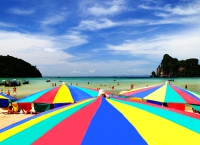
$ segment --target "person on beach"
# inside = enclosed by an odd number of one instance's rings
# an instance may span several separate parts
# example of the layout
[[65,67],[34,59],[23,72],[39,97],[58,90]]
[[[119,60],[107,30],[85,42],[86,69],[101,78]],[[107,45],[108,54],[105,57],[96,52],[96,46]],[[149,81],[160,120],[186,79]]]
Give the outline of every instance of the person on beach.
[[185,89],[187,89],[187,83],[185,86]]
[[135,84],[131,84],[130,86],[132,90],[134,86],[134,85]]
[[8,110],[7,114],[13,114],[13,110],[14,112],[13,107],[12,105],[8,107]]
[[104,94],[103,92],[102,97],[109,99],[109,95],[108,97],[107,94]]
[[168,107],[168,104],[164,102],[161,104],[165,107]]
[[104,94],[102,94],[102,97],[106,98],[106,95]]
[[31,112],[30,111],[26,111],[23,109],[21,109],[24,115],[25,114],[31,114]]
[[101,96],[107,99],[110,99],[109,95],[103,93]]
[[17,94],[17,91],[15,90],[17,90],[15,86],[13,88],[13,94]]
[[7,95],[10,96],[10,92],[8,88]]
[[13,106],[11,104],[8,108],[8,110],[7,114],[17,114],[17,112],[15,112]]

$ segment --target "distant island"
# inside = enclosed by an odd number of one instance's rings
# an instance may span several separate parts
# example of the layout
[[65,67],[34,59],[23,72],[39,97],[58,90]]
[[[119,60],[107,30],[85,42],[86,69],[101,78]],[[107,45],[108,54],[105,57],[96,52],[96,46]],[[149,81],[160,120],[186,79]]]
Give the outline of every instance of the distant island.
[[172,58],[170,55],[166,54],[165,54],[160,64],[157,68],[156,73],[154,70],[151,74],[150,77],[200,77],[200,65],[198,63],[198,59],[194,58],[192,58],[184,60],[180,60],[180,61],[176,58]]
[[38,69],[37,70],[36,66],[33,66],[29,63],[21,59],[16,58],[8,55],[6,56],[4,56],[0,55],[0,77],[42,77],[42,75]]

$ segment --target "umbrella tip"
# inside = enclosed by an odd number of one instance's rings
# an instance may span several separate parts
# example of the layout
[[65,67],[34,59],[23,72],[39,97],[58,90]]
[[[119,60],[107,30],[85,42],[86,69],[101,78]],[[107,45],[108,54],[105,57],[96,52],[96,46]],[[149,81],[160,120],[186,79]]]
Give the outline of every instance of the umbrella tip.
[[64,85],[65,83],[66,82],[61,83]]

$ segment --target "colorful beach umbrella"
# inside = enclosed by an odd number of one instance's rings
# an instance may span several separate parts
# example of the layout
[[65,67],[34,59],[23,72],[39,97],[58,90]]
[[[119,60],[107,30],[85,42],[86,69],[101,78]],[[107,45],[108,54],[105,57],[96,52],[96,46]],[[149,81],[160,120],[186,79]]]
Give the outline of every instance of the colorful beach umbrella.
[[2,93],[0,93],[0,99],[3,99],[14,100],[12,101],[17,100],[17,98],[7,95],[6,95]]
[[11,96],[3,94],[4,93],[0,93],[0,108],[5,108],[9,106],[9,102],[12,102],[17,100],[17,99]]
[[122,97],[126,97],[130,98],[131,97],[140,98],[146,100],[150,100],[159,102],[174,103],[194,104],[200,104],[200,95],[198,94],[182,88],[168,83],[163,83],[165,84],[161,84],[147,87],[134,89],[127,91],[123,91],[119,93],[119,96]]
[[58,86],[54,88],[49,88],[41,91],[34,94],[32,94],[24,98],[18,100],[17,102],[20,103],[45,103],[49,104],[64,103],[73,103],[84,99],[91,98],[97,96],[98,96],[98,91],[87,88],[75,86],[67,85],[63,84],[63,85]]
[[72,103],[74,103],[85,99],[92,98],[98,96],[98,91],[87,88],[76,86],[68,85],[64,84],[53,88],[49,88],[36,93],[28,96],[24,98],[18,100],[17,102],[22,110],[25,110],[26,112],[30,112],[32,111],[34,105],[34,111],[37,112],[42,112],[55,108]]
[[96,97],[98,98],[88,99],[69,106],[62,107],[39,114],[26,119],[11,125],[0,130],[1,135],[0,138],[1,145],[15,144],[13,143],[22,144],[31,144],[35,145],[40,144],[63,144],[78,145],[83,144],[90,145],[131,145],[135,144],[140,145],[153,144],[151,145],[162,144],[168,145],[177,144],[199,144],[200,132],[200,115],[190,113],[181,111],[175,111],[168,109],[163,109],[163,107],[147,104],[148,103],[121,100],[113,98],[109,99],[106,99],[102,97]]

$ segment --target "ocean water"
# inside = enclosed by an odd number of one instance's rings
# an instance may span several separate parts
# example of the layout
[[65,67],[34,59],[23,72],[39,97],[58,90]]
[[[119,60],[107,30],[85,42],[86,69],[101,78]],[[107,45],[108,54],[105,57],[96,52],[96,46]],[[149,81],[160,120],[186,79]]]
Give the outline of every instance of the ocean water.
[[[131,77],[43,77],[41,78],[0,78],[0,82],[2,80],[6,80],[6,81],[14,79],[21,82],[21,84],[24,79],[29,81],[31,83],[18,86],[17,87],[17,94],[15,94],[11,91],[13,91],[13,87],[10,87],[0,86],[0,90],[3,90],[4,94],[9,88],[10,92],[10,95],[19,98],[21,98],[32,94],[48,88],[53,88],[52,83],[55,84],[56,82],[56,86],[61,85],[64,81],[66,85],[67,84],[71,85],[77,85],[83,87],[99,88],[104,90],[107,91],[112,92],[116,95],[118,95],[121,91],[128,90],[130,89],[130,85],[134,83],[134,88],[138,88],[148,86],[164,83],[170,78],[151,78]],[[199,76],[194,78],[174,78],[174,80],[171,84],[184,88],[187,83],[188,89],[188,90],[192,90],[198,92],[200,92],[200,80]],[[51,82],[46,82],[47,79],[51,79]],[[114,89],[111,88],[114,86]]]

